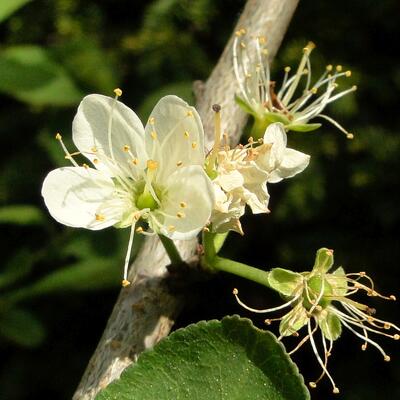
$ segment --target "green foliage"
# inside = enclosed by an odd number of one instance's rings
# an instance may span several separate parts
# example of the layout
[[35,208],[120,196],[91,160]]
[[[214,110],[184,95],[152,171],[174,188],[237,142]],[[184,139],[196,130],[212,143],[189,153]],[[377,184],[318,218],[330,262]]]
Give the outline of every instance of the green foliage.
[[7,48],[0,53],[0,75],[2,78],[0,81],[0,91],[11,95],[20,100],[36,105],[64,106],[74,104],[81,99],[82,95],[63,67],[56,63],[52,58],[50,53],[47,49],[36,46],[15,46]]
[[249,320],[233,316],[217,321],[201,322],[176,331],[157,345],[153,349],[142,354],[136,364],[125,370],[120,379],[113,383],[96,397],[97,400],[157,399],[162,400],[200,399],[215,400],[219,399],[242,400],[303,400],[311,398],[297,369],[284,351],[282,346],[271,333],[255,328]]
[[0,207],[0,224],[30,225],[39,225],[43,223],[45,219],[43,211],[35,206],[23,205],[12,205],[8,206]]
[[32,0],[2,0],[0,4],[0,23],[5,20],[22,7],[26,4]]

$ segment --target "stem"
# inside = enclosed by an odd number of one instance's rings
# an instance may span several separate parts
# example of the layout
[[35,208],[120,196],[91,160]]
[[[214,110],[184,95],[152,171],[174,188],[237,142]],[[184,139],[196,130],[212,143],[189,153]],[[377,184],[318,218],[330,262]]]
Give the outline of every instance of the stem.
[[162,243],[169,257],[172,264],[179,264],[183,262],[182,258],[173,241],[167,237],[163,235],[159,234],[161,235],[158,235],[160,240]]
[[250,132],[250,136],[256,141],[261,138],[263,138],[266,129],[270,123],[266,118],[262,118],[254,117],[254,119],[252,127]]
[[207,261],[204,259],[207,268],[214,269],[230,273],[258,283],[267,287],[270,287],[268,280],[269,273],[254,267],[238,262],[221,257],[216,256],[211,260]]

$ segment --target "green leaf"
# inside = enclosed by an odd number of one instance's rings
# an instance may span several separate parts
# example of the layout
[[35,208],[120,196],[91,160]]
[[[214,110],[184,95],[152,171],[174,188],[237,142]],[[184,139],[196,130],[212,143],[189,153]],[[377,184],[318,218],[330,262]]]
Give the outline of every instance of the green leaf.
[[34,206],[28,205],[12,205],[8,206],[0,207],[0,224],[3,223],[19,225],[39,225],[43,223],[45,219],[43,212],[38,208]]
[[321,127],[323,125],[319,123],[313,123],[311,124],[290,124],[285,127],[288,130],[298,132],[310,132],[315,130]]
[[120,379],[114,382],[97,396],[96,400],[126,400],[130,399],[151,400],[181,400],[185,399],[230,400],[299,400],[310,399],[309,394],[295,365],[284,351],[283,347],[270,332],[259,330],[252,325],[251,321],[234,316],[225,318],[221,321],[200,322],[178,330],[155,346],[153,350],[146,351],[139,358],[138,362],[125,370]]
[[274,268],[269,272],[268,277],[268,281],[271,287],[280,293],[287,296],[291,296],[299,285],[301,285],[303,278],[301,274],[293,272],[292,271],[280,268]]
[[335,340],[339,338],[341,334],[342,329],[341,324],[339,317],[332,313],[333,312],[328,312],[322,317],[318,317],[318,324],[324,335],[328,340]]
[[36,319],[31,313],[24,310],[14,308],[7,311],[0,315],[0,335],[13,342],[21,346],[28,347],[35,347],[41,344],[45,337],[45,330],[41,322]]
[[0,53],[0,91],[8,94],[20,100],[35,105],[45,105],[62,106],[75,104],[82,98],[82,93],[80,92],[64,69],[52,59],[49,51],[44,48],[36,46],[17,46],[10,47]]
[[326,273],[332,266],[334,261],[333,254],[333,250],[331,250],[327,248],[322,248],[317,251],[315,261],[313,268],[313,272]]
[[0,23],[1,23],[26,4],[32,0],[1,0],[0,5]]
[[31,252],[26,249],[22,249],[14,255],[5,265],[0,274],[0,288],[9,286],[15,282],[29,274],[32,269],[35,260],[35,256]]
[[255,117],[255,118],[258,117],[258,114],[249,106],[247,102],[237,95],[235,95],[235,100],[236,102],[240,107],[245,112]]

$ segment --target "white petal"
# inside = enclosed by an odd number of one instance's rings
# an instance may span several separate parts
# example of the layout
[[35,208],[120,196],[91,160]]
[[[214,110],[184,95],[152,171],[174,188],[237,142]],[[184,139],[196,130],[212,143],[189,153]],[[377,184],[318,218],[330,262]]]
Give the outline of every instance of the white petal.
[[275,170],[271,173],[269,179],[268,177],[268,182],[273,183],[279,182],[283,179],[292,177],[297,174],[303,171],[308,165],[310,160],[310,156],[304,153],[297,151],[293,149],[287,148],[285,151],[283,159],[281,165]]
[[151,114],[145,129],[145,136],[146,148],[150,158],[157,160],[160,164],[158,180],[163,181],[177,169],[177,164],[184,166],[204,164],[204,134],[202,124],[199,116],[195,108],[190,106],[184,101],[178,97],[170,95],[162,98],[156,105]]
[[113,181],[103,173],[94,169],[81,167],[65,167],[51,171],[46,177],[43,183],[42,190],[42,195],[51,215],[59,222],[68,226],[75,227],[80,227],[95,230],[102,229],[115,224],[119,219],[118,212],[116,216],[113,208],[114,215],[107,213],[101,214],[106,218],[101,221],[96,220],[96,215],[105,203],[113,199],[113,194],[115,189]]
[[284,128],[281,123],[274,123],[269,125],[265,132],[263,140],[265,144],[272,144],[271,150],[268,154],[269,159],[269,163],[273,169],[281,163],[284,155],[284,151],[286,147],[287,143],[287,136]]
[[[144,129],[142,123],[134,112],[122,103],[112,98],[96,94],[86,96],[81,102],[76,115],[73,121],[73,140],[78,149],[88,158],[93,162],[94,158],[100,160],[95,165],[98,170],[108,170],[112,176],[116,175],[116,168],[112,160],[113,157],[118,165],[119,164],[128,171],[132,170],[134,175],[138,167],[131,164],[132,157],[124,150],[124,146],[128,145],[133,156],[139,159],[143,167],[146,163],[147,157],[144,146]],[[109,123],[112,114],[111,135],[111,150],[109,140]]]
[[238,170],[234,170],[227,173],[222,174],[216,178],[221,187],[227,192],[229,192],[242,186],[244,182],[244,179],[241,173]]
[[177,171],[169,177],[166,183],[166,189],[162,195],[160,208],[152,213],[163,226],[162,233],[173,239],[189,239],[194,237],[208,222],[214,205],[214,193],[211,181],[200,166],[188,166]]

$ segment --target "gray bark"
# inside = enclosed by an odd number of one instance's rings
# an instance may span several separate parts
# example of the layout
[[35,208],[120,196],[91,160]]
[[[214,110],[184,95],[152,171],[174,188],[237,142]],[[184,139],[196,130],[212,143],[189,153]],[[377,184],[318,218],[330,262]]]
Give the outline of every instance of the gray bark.
[[[93,354],[79,385],[73,397],[74,400],[89,400],[94,398],[98,392],[120,376],[121,372],[137,359],[138,355],[144,350],[152,347],[169,333],[176,317],[182,308],[184,300],[182,294],[172,292],[167,284],[166,278],[168,274],[166,267],[170,262],[157,236],[147,239],[130,271],[138,271],[138,276],[134,284],[122,289],[97,347]],[[196,82],[195,87],[197,102],[196,107],[203,121],[206,135],[206,145],[211,147],[214,132],[212,105],[216,103],[222,105],[222,130],[228,133],[231,144],[236,144],[240,137],[242,129],[246,122],[246,116],[234,102],[234,96],[237,91],[232,61],[232,47],[235,31],[245,27],[249,34],[265,35],[271,60],[276,54],[299,0],[249,0],[217,64],[206,83]],[[183,259],[187,260],[196,256],[197,248],[197,240],[176,243]]]

